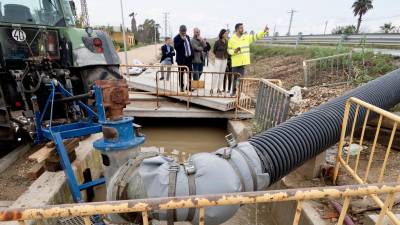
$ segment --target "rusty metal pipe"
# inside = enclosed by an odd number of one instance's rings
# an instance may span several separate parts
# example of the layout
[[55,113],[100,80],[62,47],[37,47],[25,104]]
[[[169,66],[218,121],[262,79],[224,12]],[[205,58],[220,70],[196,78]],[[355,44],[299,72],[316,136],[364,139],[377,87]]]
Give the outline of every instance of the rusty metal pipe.
[[33,220],[38,220],[52,218],[79,216],[88,216],[98,214],[137,212],[183,208],[203,208],[208,207],[241,204],[246,204],[278,202],[319,199],[326,198],[336,198],[371,195],[376,195],[400,192],[400,183],[385,183],[383,184],[359,185],[340,186],[336,187],[312,188],[307,188],[280,190],[253,192],[249,192],[226,194],[189,196],[170,198],[146,199],[138,199],[118,201],[71,204],[45,206],[30,208],[6,209],[0,211],[0,221]]

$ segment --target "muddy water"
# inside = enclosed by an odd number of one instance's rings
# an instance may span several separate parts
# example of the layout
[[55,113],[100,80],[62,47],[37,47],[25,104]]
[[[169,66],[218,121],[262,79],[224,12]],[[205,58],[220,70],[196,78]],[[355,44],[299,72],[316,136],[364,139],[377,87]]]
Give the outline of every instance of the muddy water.
[[227,120],[207,119],[144,119],[139,120],[135,120],[135,122],[143,126],[142,131],[146,136],[146,141],[143,147],[151,147],[164,148],[165,151],[170,152],[175,149],[187,153],[212,152],[221,147],[226,146],[225,137],[228,133],[226,129],[227,127]]

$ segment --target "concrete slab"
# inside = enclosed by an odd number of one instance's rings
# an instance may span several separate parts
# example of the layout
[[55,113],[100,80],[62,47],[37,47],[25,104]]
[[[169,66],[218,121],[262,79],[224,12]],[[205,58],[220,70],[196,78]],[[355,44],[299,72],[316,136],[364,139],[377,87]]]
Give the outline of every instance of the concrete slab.
[[[150,93],[146,92],[136,92],[132,93],[133,92],[129,93],[129,99],[132,101],[156,101],[158,97]],[[163,101],[168,100],[167,98],[163,97],[159,97],[158,99],[159,101]]]
[[4,171],[17,160],[32,148],[31,147],[29,144],[26,144],[19,147],[8,154],[0,159],[0,173],[2,173]]
[[309,160],[301,166],[294,171],[295,172],[303,176],[304,176],[304,178],[309,180],[312,179],[316,178],[320,174],[321,166],[326,163],[326,154],[327,156],[326,150],[315,157]]
[[[192,93],[192,97],[189,98],[189,102],[199,105],[204,106],[222,111],[228,111],[234,109],[236,105],[236,97],[211,97],[210,90],[206,88],[207,89],[199,89],[193,92]],[[156,78],[156,74],[157,70],[149,69],[142,74],[138,76],[132,76],[127,79],[130,87],[138,90],[145,91],[153,93],[157,92]],[[172,82],[168,83],[164,80],[165,81],[160,81],[160,87],[158,91],[161,93],[178,93],[178,73],[171,73],[171,80]],[[184,101],[188,101],[188,97],[184,95],[186,93],[181,93],[181,96],[170,96],[172,98]],[[205,79],[206,87],[211,87],[212,78],[208,77],[207,79],[203,78]]]
[[[165,100],[160,103],[158,109],[156,102],[152,101],[140,101],[134,101],[129,105],[128,105],[124,111],[124,115],[129,116],[144,118],[218,118],[235,119],[235,111],[221,111],[213,110],[208,108],[195,106],[191,105],[189,109],[186,108],[186,103],[179,102],[175,101]],[[238,112],[238,119],[249,119],[254,117],[250,114],[242,112]]]
[[231,120],[229,121],[228,122],[227,129],[229,133],[232,133],[235,138],[237,142],[243,142],[248,140],[252,135],[252,133],[249,125],[250,125],[248,121],[239,121]]

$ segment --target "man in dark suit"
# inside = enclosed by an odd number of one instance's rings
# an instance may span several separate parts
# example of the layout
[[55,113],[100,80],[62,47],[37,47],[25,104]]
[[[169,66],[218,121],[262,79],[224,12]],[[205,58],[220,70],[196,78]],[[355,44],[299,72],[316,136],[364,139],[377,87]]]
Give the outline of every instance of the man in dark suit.
[[[171,44],[171,38],[169,37],[165,37],[165,43],[161,48],[162,56],[160,61],[161,65],[164,65],[167,67],[167,73],[166,80],[169,81],[170,77],[171,66],[174,63],[173,58],[175,55],[175,51]],[[164,70],[165,72],[164,66],[161,67],[161,71],[162,71],[160,80],[164,80]]]
[[189,68],[188,72],[186,68],[179,68],[179,79],[180,91],[183,92],[184,90],[184,77],[185,71],[188,73],[189,91],[191,91],[191,86],[190,82],[192,78],[191,72],[192,70],[193,50],[189,36],[186,34],[187,30],[186,26],[185,25],[181,25],[179,30],[179,34],[175,36],[174,41],[174,45],[176,52],[176,60],[178,65],[181,66],[185,66]]

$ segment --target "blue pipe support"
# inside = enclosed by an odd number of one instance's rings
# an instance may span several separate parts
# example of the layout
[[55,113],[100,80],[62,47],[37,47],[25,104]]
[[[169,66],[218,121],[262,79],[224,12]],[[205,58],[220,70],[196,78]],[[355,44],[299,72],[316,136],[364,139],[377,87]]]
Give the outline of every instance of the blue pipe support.
[[101,122],[103,129],[103,135],[104,137],[98,140],[93,143],[94,148],[103,152],[110,152],[121,151],[131,149],[136,147],[144,143],[145,137],[136,136],[134,131],[133,122],[133,117],[123,117],[122,119],[114,121],[107,121]]

